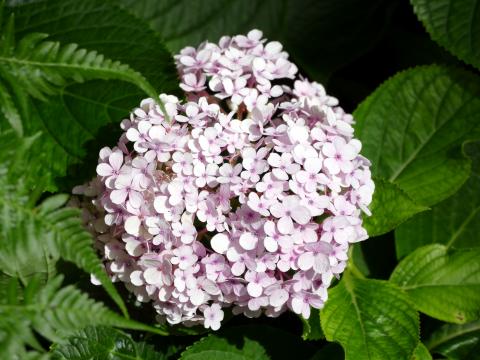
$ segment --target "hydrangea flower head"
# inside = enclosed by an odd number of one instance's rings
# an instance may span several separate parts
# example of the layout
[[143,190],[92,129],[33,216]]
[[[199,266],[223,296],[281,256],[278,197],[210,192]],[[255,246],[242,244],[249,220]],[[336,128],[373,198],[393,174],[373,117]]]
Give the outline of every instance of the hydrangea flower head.
[[255,318],[263,313],[273,317],[289,310],[308,318],[311,307],[321,308],[327,299],[327,290],[333,278],[339,276],[345,269],[349,245],[369,237],[362,226],[361,211],[367,213],[374,189],[368,160],[361,155],[361,142],[353,138],[353,118],[339,107],[337,99],[327,95],[323,87],[298,76],[298,71],[279,42],[267,42],[257,29],[247,34],[221,38],[218,44],[205,42],[197,48],[186,47],[175,58],[187,101],[163,93],[160,97],[165,106],[165,114],[153,99],[145,99],[120,126],[124,131],[116,147],[101,149],[96,178],[86,186],[75,189],[83,197],[87,226],[94,235],[108,273],[114,281],[121,281],[142,302],[151,302],[158,314],[158,320],[172,324],[203,325],[216,331],[224,317],[223,309],[230,308],[233,313]]

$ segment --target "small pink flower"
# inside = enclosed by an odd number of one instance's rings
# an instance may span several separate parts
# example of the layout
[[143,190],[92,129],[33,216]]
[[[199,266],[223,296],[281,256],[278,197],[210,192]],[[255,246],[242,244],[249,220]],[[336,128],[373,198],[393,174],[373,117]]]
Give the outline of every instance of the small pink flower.
[[311,217],[310,213],[306,207],[300,205],[300,198],[295,195],[291,195],[284,198],[281,203],[279,202],[273,203],[270,207],[270,211],[274,217],[279,218],[278,223],[278,227],[279,231],[283,234],[288,234],[292,233],[294,226],[293,220],[299,224],[305,224],[309,221]]

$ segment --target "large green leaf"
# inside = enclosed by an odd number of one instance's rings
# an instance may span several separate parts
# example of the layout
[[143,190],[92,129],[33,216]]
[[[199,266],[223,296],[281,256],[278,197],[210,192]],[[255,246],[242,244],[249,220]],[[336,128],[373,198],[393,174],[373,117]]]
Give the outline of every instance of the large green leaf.
[[217,334],[212,334],[203,338],[186,349],[181,356],[181,360],[259,360],[268,359],[289,360],[293,358],[306,359],[313,355],[315,348],[302,341],[300,338],[284,331],[268,326],[260,326],[242,326],[234,327],[221,331]]
[[456,194],[433,207],[431,211],[425,212],[416,216],[395,230],[395,236],[397,257],[402,258],[420,246],[435,243],[441,243],[447,247],[464,248],[479,246],[480,218],[480,143],[466,144],[466,152],[472,160],[472,173],[467,181]]
[[430,316],[444,321],[462,324],[480,318],[480,248],[449,250],[445,245],[436,244],[424,246],[416,250],[401,261],[392,274],[390,280],[409,294],[418,310]]
[[[96,80],[78,84],[68,83],[61,87],[61,93],[47,102],[35,100],[25,105],[30,110],[28,121],[24,126],[26,135],[41,131],[43,139],[37,143],[32,151],[32,161],[42,162],[43,173],[48,175],[46,190],[56,191],[59,186],[64,190],[70,190],[72,184],[81,182],[94,172],[94,165],[99,149],[106,145],[113,145],[118,134],[118,125],[121,119],[127,117],[130,110],[139,104],[140,100],[146,96],[145,92],[125,81],[105,81]],[[171,56],[158,36],[145,22],[109,2],[99,0],[73,1],[51,0],[53,1],[39,1],[8,8],[15,13],[15,36],[21,38],[33,32],[49,33],[48,41],[59,41],[64,44],[74,43],[90,51],[95,51],[114,61],[119,61],[142,74],[157,92],[178,93],[178,86],[176,72]],[[75,165],[84,161],[82,169],[75,172]],[[59,177],[69,176],[68,183],[60,182]]]
[[[407,194],[414,203],[423,206],[431,206],[454,194],[466,180],[470,172],[470,160],[463,155],[462,144],[468,139],[479,137],[479,128],[477,118],[480,108],[480,79],[474,74],[458,69],[436,66],[425,66],[416,68],[402,72],[387,81],[362,103],[353,114],[357,120],[356,134],[363,144],[362,153],[372,161],[372,172],[374,176],[395,184]],[[374,213],[370,221],[390,225],[390,230],[402,221],[389,222],[381,209]],[[405,220],[412,215],[407,213],[400,216]],[[394,201],[401,204],[402,196],[398,196]],[[377,193],[376,197],[381,199],[384,195]],[[385,232],[386,227],[377,232]]]
[[356,134],[363,144],[362,153],[372,161],[372,170],[373,174],[395,183],[403,189],[413,200],[422,205],[430,206],[450,196],[458,190],[470,173],[470,161],[462,155],[461,146],[466,139],[479,137],[477,114],[480,110],[480,78],[471,73],[458,69],[435,66],[427,66],[404,71],[387,81],[360,105],[354,114],[357,120]]
[[440,354],[451,360],[465,360],[478,359],[480,348],[480,321],[473,322],[461,325],[453,324],[446,324],[442,326],[431,335],[426,342],[426,344],[432,353]]
[[314,77],[322,81],[337,68],[355,59],[379,39],[388,18],[389,4],[380,0],[374,0],[367,3],[360,0],[317,1],[313,0],[218,0],[214,2],[207,0],[119,0],[128,9],[148,20],[153,27],[165,40],[169,48],[175,53],[185,46],[197,46],[205,40],[216,42],[224,35],[234,35],[248,32],[255,27],[262,30],[269,39],[282,42],[286,49],[300,66]]
[[53,359],[64,360],[123,360],[127,359],[144,360],[167,360],[167,354],[160,353],[155,351],[152,346],[142,342],[136,342],[127,334],[118,330],[103,326],[94,327],[90,326],[86,328],[76,332],[72,336],[68,338],[66,343],[62,344],[54,344],[52,347]]
[[410,359],[419,341],[419,321],[418,314],[415,310],[405,294],[395,286],[385,281],[363,279],[355,277],[347,271],[338,285],[329,292],[329,298],[324,308],[321,312],[321,324],[327,340],[339,342],[345,350],[345,359],[363,360]]
[[455,55],[466,62],[480,68],[480,6],[478,0],[439,0],[435,1],[423,0],[410,0],[418,17],[423,23],[433,39]]
[[418,204],[396,184],[380,179],[375,179],[375,191],[370,209],[373,216],[364,216],[364,224],[369,236],[377,236],[386,233],[417,213],[427,210],[428,208]]
[[94,50],[113,60],[127,64],[133,69],[141,73],[159,91],[177,91],[176,72],[172,59],[159,36],[145,22],[114,5],[111,1],[93,0],[85,0],[80,2],[73,0],[37,0],[14,6],[9,10],[15,12],[15,35],[21,37],[33,32],[49,33],[49,40],[64,43],[74,43],[88,50]]

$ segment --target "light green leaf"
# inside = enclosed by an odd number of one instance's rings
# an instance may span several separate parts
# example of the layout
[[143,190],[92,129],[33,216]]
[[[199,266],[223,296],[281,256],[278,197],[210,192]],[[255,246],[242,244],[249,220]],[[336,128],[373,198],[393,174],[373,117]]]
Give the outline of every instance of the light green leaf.
[[432,357],[430,353],[426,347],[423,343],[419,342],[417,346],[411,359],[412,360],[432,360]]
[[[45,285],[37,278],[31,278],[23,291],[19,296],[19,300],[13,304],[6,299],[0,298],[0,317],[2,321],[21,318],[28,321],[26,328],[33,329],[49,340],[60,342],[74,332],[90,325],[104,325],[151,332],[163,335],[164,333],[151,326],[127,319],[105,307],[102,303],[96,302],[73,286],[61,287],[63,279],[59,276],[54,278]],[[24,340],[19,333],[17,342]],[[1,327],[4,322],[0,322]]]
[[428,32],[434,40],[461,59],[470,64],[480,68],[480,6],[478,0],[439,0],[435,1],[423,0],[411,0],[415,12],[426,28]]
[[[255,28],[261,29],[270,40],[280,41],[298,64],[315,78],[323,81],[335,70],[356,58],[379,39],[388,18],[389,5],[378,0],[366,3],[359,0],[338,0],[334,2],[309,0],[218,0],[214,2],[207,0],[120,0],[128,10],[132,10],[151,24],[165,40],[172,52],[177,52],[185,46],[197,46],[205,40],[216,42],[224,35],[244,34]],[[311,39],[311,41],[302,41],[298,39]]]
[[418,310],[430,316],[444,321],[462,324],[480,318],[480,248],[452,250],[443,245],[435,244],[422,247],[416,250],[401,261],[392,274],[390,280],[408,293]]
[[0,108],[1,112],[12,128],[16,131],[18,135],[23,136],[23,127],[20,115],[14,103],[13,99],[4,85],[0,81]]
[[327,340],[339,342],[345,350],[345,359],[363,360],[410,359],[419,341],[419,321],[418,314],[415,310],[405,294],[395,286],[385,281],[355,278],[348,270],[338,285],[329,291],[329,298],[321,312],[321,324]]
[[76,332],[63,344],[54,344],[51,351],[53,354],[52,358],[60,360],[105,360],[103,359],[118,360],[132,359],[139,360],[166,360],[167,356],[154,350],[152,346],[142,342],[135,342],[130,335],[118,330],[103,326],[94,327],[90,326],[86,328]]
[[233,327],[205,337],[195,343],[186,349],[182,354],[180,360],[267,360],[265,359],[287,360],[291,360],[292,358],[307,359],[313,355],[315,348],[302,341],[300,338],[284,331],[268,326],[257,325],[255,326],[243,326]]
[[480,143],[465,144],[466,152],[472,160],[472,173],[467,181],[456,194],[433,207],[431,211],[424,212],[405,223],[395,230],[395,237],[397,257],[402,258],[420,246],[435,243],[443,244],[447,247],[464,248],[479,246],[478,236],[480,230]]
[[432,353],[443,355],[450,360],[468,360],[477,358],[480,350],[480,321],[473,322],[461,325],[453,324],[446,324],[442,326],[431,335],[426,342],[426,344]]
[[399,73],[381,86],[356,109],[354,115],[357,120],[356,134],[363,144],[362,153],[372,161],[372,172],[374,176],[380,177],[396,184],[402,189],[419,205],[430,206],[454,194],[466,180],[470,172],[470,161],[464,157],[461,148],[466,139],[478,138],[478,114],[480,110],[480,78],[473,74],[462,70],[437,66],[425,66],[416,68]]
[[[81,221],[81,210],[72,208],[61,208],[69,197],[59,194],[46,199],[39,205],[35,206],[36,199],[30,192],[28,184],[34,180],[32,175],[28,170],[28,164],[24,158],[17,156],[27,151],[32,146],[31,139],[16,139],[12,131],[0,135],[0,142],[4,146],[0,158],[0,270],[12,276],[19,276],[25,284],[28,278],[39,273],[43,273],[47,279],[55,273],[54,264],[60,257],[75,264],[80,268],[96,276],[109,294],[126,315],[126,308],[120,296],[106,274],[99,258],[93,248],[93,238],[86,230]],[[24,151],[18,150],[24,147]],[[20,152],[15,156],[11,155]]]
[[377,236],[386,233],[417,213],[427,210],[428,208],[418,204],[396,184],[380,179],[375,179],[375,191],[370,209],[373,215],[363,217],[363,224],[370,236]]

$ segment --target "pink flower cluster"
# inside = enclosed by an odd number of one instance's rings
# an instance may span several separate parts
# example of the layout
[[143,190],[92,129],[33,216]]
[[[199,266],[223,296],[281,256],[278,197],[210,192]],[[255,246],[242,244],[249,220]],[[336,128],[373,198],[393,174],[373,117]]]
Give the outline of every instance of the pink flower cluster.
[[182,103],[175,96],[161,95],[167,114],[151,99],[144,100],[121,125],[124,132],[116,147],[101,149],[96,180],[74,191],[82,195],[88,227],[95,236],[107,270],[114,281],[122,281],[140,302],[153,302],[159,321],[165,320],[172,324],[201,325],[217,330],[223,317],[223,308],[231,307],[234,314],[277,316],[288,309],[308,319],[311,307],[321,308],[327,298],[327,290],[334,276],[341,274],[346,265],[349,244],[366,239],[368,235],[362,226],[361,211],[367,213],[374,189],[368,160],[360,155],[361,142],[353,138],[352,116],[344,113],[335,98],[328,96],[320,84],[296,77],[297,69],[279,42],[266,42],[259,30],[253,30],[245,36],[223,37],[218,44],[204,43],[197,49],[188,47],[175,57],[182,81],[181,86],[187,93],[188,101]]

